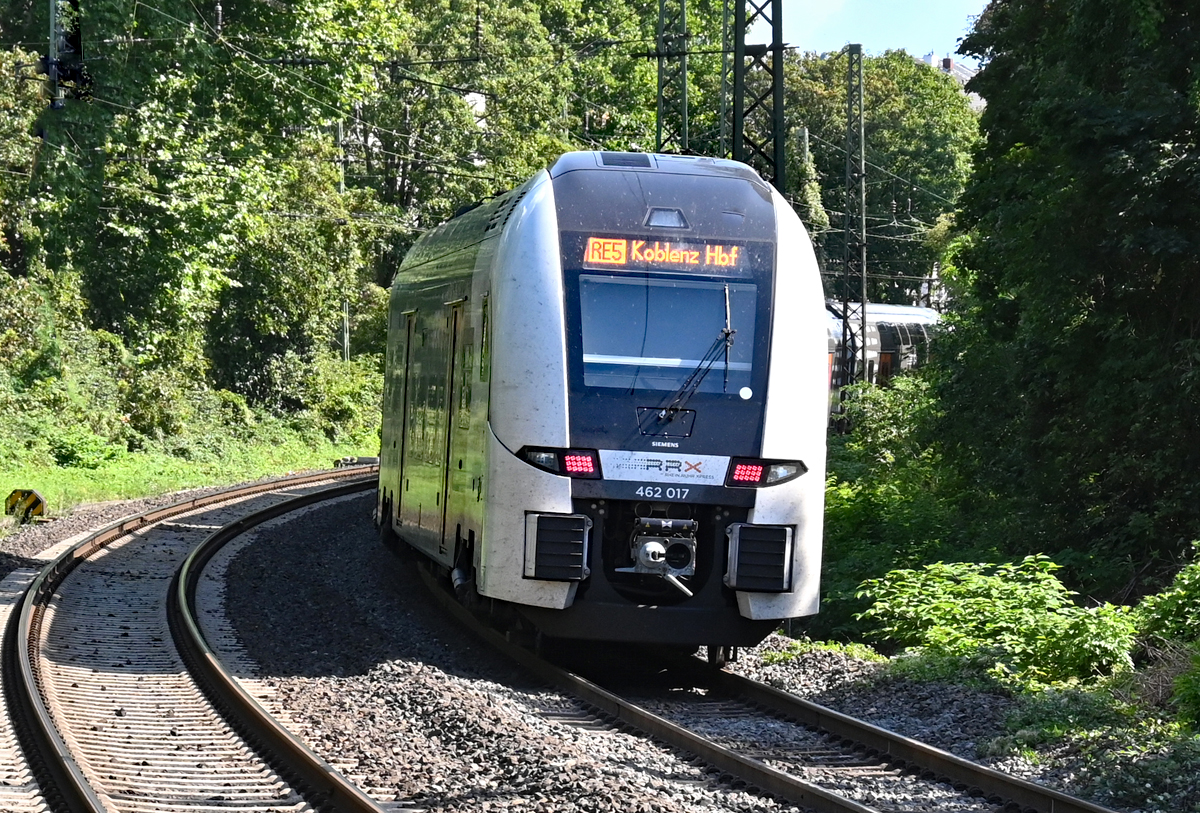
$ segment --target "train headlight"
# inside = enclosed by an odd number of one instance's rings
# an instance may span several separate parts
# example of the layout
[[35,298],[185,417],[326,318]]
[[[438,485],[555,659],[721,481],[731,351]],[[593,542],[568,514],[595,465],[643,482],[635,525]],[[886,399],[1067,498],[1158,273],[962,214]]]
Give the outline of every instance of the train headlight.
[[772,484],[782,482],[792,479],[803,473],[807,469],[802,462],[795,462],[773,463],[768,466],[768,470],[766,478],[766,484]]
[[805,473],[808,469],[802,461],[783,461],[742,458],[733,458],[730,464],[725,486],[754,488],[779,484],[793,479]]
[[602,476],[598,452],[594,450],[580,449],[562,449],[538,447],[524,447],[517,452],[519,457],[535,467],[555,474],[584,479],[601,479]]
[[525,455],[527,461],[537,467],[556,472],[560,472],[557,452],[542,450],[528,450]]

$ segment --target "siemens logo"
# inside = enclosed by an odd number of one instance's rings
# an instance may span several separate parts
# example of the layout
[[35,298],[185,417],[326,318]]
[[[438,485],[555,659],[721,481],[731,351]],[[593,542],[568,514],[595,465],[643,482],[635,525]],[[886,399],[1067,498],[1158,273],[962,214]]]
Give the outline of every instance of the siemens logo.
[[659,441],[652,441],[651,445],[657,447],[661,447],[678,448],[679,444],[675,442]]

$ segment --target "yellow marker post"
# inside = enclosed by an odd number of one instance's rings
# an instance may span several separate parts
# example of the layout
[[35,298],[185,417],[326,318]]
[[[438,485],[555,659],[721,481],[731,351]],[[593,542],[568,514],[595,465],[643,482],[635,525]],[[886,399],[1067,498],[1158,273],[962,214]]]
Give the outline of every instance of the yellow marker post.
[[16,489],[9,494],[5,501],[5,515],[18,516],[18,521],[25,523],[29,522],[35,517],[40,517],[44,515],[46,507],[45,501],[37,491],[26,489]]

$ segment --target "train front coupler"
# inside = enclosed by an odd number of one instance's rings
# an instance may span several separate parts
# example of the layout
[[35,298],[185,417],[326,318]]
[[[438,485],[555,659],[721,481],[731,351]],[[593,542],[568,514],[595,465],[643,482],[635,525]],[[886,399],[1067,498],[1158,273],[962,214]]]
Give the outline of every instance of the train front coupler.
[[617,572],[634,573],[659,576],[688,597],[693,597],[693,592],[679,579],[694,576],[696,557],[696,530],[699,524],[693,519],[671,519],[652,517],[638,517],[630,541],[630,552],[634,563],[634,567],[616,568]]

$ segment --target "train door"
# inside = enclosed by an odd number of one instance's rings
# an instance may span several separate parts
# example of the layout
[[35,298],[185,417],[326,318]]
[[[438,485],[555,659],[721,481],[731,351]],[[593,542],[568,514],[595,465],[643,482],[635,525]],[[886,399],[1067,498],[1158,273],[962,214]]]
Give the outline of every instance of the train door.
[[400,475],[395,495],[389,495],[392,510],[397,517],[401,517],[404,500],[406,471],[404,465],[408,436],[411,386],[413,378],[412,361],[412,351],[416,326],[416,311],[405,311],[400,315],[403,320],[404,344],[399,353],[401,360],[402,379],[399,383],[400,392],[393,395],[389,405],[395,404],[398,408],[388,409],[393,421],[399,420],[398,431],[393,434],[392,447],[389,452]]
[[443,416],[444,424],[443,472],[441,510],[441,524],[438,556],[452,561],[455,554],[459,523],[458,511],[451,509],[456,483],[463,466],[461,443],[458,435],[467,428],[461,426],[460,415],[464,394],[469,386],[463,377],[467,369],[466,361],[461,357],[467,344],[463,298],[446,304],[451,308],[448,319],[449,337],[449,349],[446,373],[446,408]]
[[423,311],[412,326],[411,350],[409,354],[408,403],[405,412],[405,443],[403,453],[403,477],[401,506],[402,534],[408,543],[437,559],[442,537],[448,403],[446,395],[448,384],[446,380],[447,356],[452,339],[442,313]]

